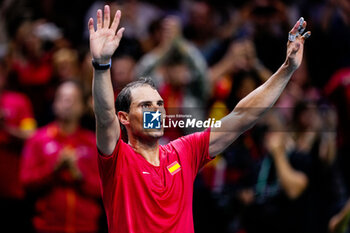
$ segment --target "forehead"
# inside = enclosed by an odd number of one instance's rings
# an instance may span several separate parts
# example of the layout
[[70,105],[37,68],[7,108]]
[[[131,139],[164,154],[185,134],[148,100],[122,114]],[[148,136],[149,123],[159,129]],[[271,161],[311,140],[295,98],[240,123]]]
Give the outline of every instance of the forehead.
[[162,100],[161,96],[159,95],[158,91],[147,85],[143,85],[143,86],[136,87],[131,89],[131,105],[140,103],[146,101],[150,101],[152,102]]

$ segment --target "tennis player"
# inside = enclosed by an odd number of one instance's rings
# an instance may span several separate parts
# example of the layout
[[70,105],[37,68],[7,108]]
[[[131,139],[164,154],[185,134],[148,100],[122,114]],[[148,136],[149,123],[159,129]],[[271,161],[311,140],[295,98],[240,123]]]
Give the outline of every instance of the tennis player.
[[[144,130],[143,125],[143,112],[150,109],[158,114],[164,113],[163,99],[159,94],[150,79],[141,79],[127,85],[119,94],[115,104],[109,67],[112,55],[117,49],[125,28],[118,29],[121,13],[119,9],[111,21],[109,6],[104,6],[104,15],[101,10],[97,10],[97,27],[95,31],[93,19],[89,19],[88,25],[90,34],[90,49],[93,61],[94,70],[93,87],[94,109],[96,120],[97,147],[99,151],[99,166],[103,200],[108,222],[109,232],[114,233],[123,233],[132,232],[139,233],[172,232],[189,233],[194,232],[192,211],[193,183],[200,168],[231,144],[242,133],[253,126],[262,115],[274,104],[289,81],[293,73],[300,65],[302,61],[304,41],[310,36],[310,31],[302,34],[306,26],[304,19],[300,18],[289,34],[288,38],[286,59],[279,69],[263,84],[239,102],[233,111],[221,120],[221,128],[214,128],[182,137],[163,146],[158,143],[163,134],[163,129],[155,130]],[[121,126],[125,127],[128,139],[125,143],[121,138]]]

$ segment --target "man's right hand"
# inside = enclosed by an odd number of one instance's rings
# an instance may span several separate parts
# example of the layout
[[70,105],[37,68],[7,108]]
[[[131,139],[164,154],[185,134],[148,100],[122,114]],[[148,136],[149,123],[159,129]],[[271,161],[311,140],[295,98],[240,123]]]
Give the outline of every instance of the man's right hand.
[[104,19],[102,19],[102,10],[99,9],[97,12],[97,29],[95,32],[94,26],[94,22],[92,18],[89,19],[88,23],[90,38],[90,50],[93,60],[101,64],[107,64],[111,58],[118,46],[123,34],[124,28],[121,28],[117,31],[120,20],[121,13],[118,9],[113,20],[112,24],[110,24],[110,9],[107,4],[104,8]]

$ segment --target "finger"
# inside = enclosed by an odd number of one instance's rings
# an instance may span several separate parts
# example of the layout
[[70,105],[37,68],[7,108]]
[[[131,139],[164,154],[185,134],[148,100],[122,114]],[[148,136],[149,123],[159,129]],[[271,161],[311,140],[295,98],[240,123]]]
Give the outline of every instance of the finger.
[[308,32],[304,33],[302,37],[304,40],[310,37],[311,36],[311,32],[309,30]]
[[305,22],[304,20],[303,23],[300,27],[299,25],[298,31],[301,36],[302,34],[306,28],[307,24],[306,20]]
[[114,38],[114,39],[119,46],[119,43],[122,37],[123,33],[125,29],[123,26],[122,28],[120,28]]
[[294,35],[298,33],[298,29],[300,24],[300,19],[299,19],[290,31],[289,33]]
[[97,11],[97,30],[101,29],[102,27],[102,11],[103,10],[99,9]]
[[301,34],[305,29],[307,24],[306,23],[306,22],[303,17],[300,17],[300,18],[296,23],[289,33],[288,36],[288,40],[292,42],[296,40],[295,39],[301,35]]
[[90,35],[91,35],[95,32],[94,27],[94,25],[93,18],[90,18],[88,22],[88,27]]
[[109,28],[110,24],[110,9],[108,5],[105,5],[104,10],[104,18],[103,27],[105,28]]
[[117,10],[116,14],[115,15],[114,19],[112,23],[111,28],[112,29],[115,31],[116,31],[119,25],[121,14],[120,10]]
[[300,18],[297,23],[298,23],[298,33],[300,33],[300,32],[303,28],[304,22],[305,22],[303,17],[300,17]]

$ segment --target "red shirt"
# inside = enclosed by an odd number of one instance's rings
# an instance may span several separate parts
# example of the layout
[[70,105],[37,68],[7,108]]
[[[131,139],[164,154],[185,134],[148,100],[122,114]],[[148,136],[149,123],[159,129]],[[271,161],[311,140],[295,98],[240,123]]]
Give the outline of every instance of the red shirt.
[[[0,127],[0,197],[13,198],[21,199],[24,193],[19,178],[19,172],[20,158],[22,147],[22,142],[18,139],[16,139],[7,132],[4,128]],[[33,115],[32,106],[30,100],[25,96],[19,93],[7,91],[0,94],[0,113],[2,116],[1,124],[5,127],[10,127],[19,130],[34,130],[36,124]]]
[[[33,220],[34,227],[39,231],[48,232],[97,232],[99,218],[101,213],[101,209],[98,201],[100,194],[95,135],[91,132],[86,130],[80,129],[69,135],[62,134],[55,122],[38,130],[32,138],[28,140],[24,148],[21,177],[24,184],[28,187],[38,190],[43,189],[47,191],[39,196],[35,204],[36,215]],[[54,169],[63,150],[69,150],[71,156],[76,156],[76,164],[82,176],[82,180],[77,184],[72,182],[73,178],[69,177],[69,173],[64,170],[58,174],[60,178],[58,182],[54,175]]]
[[102,194],[108,222],[109,233],[126,233],[130,232],[139,233],[173,232],[190,233],[194,231],[192,211],[193,183],[200,168],[204,166],[207,162],[211,160],[208,153],[209,141],[209,130],[192,134],[175,140],[164,146],[159,146],[159,152],[160,166],[158,167],[152,165],[141,155],[135,152],[131,146],[119,139],[113,153],[108,156],[99,154],[99,166],[102,185]]
[[53,70],[51,63],[50,55],[49,54],[45,54],[37,61],[28,60],[26,61],[18,59],[15,59],[13,63],[13,67],[14,71],[18,74],[18,80],[20,84],[25,86],[36,85],[42,85],[46,84],[50,81],[52,76]]

